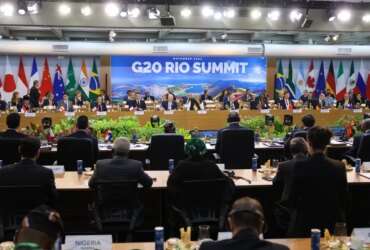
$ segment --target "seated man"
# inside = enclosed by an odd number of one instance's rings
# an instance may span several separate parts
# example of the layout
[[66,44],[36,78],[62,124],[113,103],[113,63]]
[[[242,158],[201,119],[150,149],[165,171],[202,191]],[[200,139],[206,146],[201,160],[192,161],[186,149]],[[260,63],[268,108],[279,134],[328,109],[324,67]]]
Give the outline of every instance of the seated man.
[[200,247],[200,250],[249,250],[288,250],[288,247],[259,239],[261,234],[262,236],[265,224],[265,220],[262,206],[257,200],[247,197],[243,197],[234,202],[231,210],[228,215],[228,222],[232,235],[232,239],[217,241],[203,242]]
[[63,95],[63,100],[61,100],[58,104],[58,108],[60,111],[73,112],[73,104],[69,99],[68,95],[66,94]]
[[6,131],[0,133],[0,138],[21,139],[27,137],[27,135],[17,132],[18,127],[19,129],[20,123],[20,115],[17,113],[11,113],[7,116],[6,121],[7,127],[8,127]]
[[353,144],[351,148],[347,153],[346,151],[346,156],[348,156],[351,158],[355,158],[358,156],[358,152],[361,142],[362,139],[364,135],[370,134],[370,118],[366,118],[368,119],[363,120],[361,124],[361,129],[363,133],[364,134],[356,135],[354,136],[353,140]]
[[329,158],[324,154],[326,147],[329,143],[332,135],[329,129],[316,126],[308,130],[308,139],[310,155],[308,159],[296,162],[290,191],[287,203],[292,212],[291,222],[289,228],[289,236],[300,237],[309,237],[311,228],[317,228],[323,231],[326,227],[331,233],[334,229],[335,223],[340,222],[344,222],[346,217],[345,214],[346,208],[348,187],[346,169],[342,162]]
[[170,121],[168,121],[164,126],[164,133],[167,134],[175,134],[176,132],[176,127],[174,123]]
[[41,185],[45,191],[43,192],[48,195],[47,205],[54,205],[56,198],[56,191],[54,177],[53,172],[49,169],[37,164],[36,161],[39,156],[40,152],[40,148],[41,144],[39,139],[34,137],[28,137],[23,139],[19,149],[22,159],[19,163],[12,164],[4,167],[0,169],[0,181],[1,185],[9,186],[26,185]]
[[100,97],[97,97],[97,100],[94,108],[93,109],[94,111],[101,112],[105,112],[107,111],[107,107],[105,103],[102,101],[102,97],[98,96]]
[[7,105],[6,101],[2,100],[2,97],[0,92],[0,111],[6,111],[7,107]]
[[89,128],[89,121],[87,116],[83,115],[82,115],[77,118],[76,127],[76,131],[73,133],[67,136],[67,137],[80,138],[84,138],[91,139],[94,151],[94,159],[97,159],[99,151],[98,145],[98,141],[96,137],[91,134]]
[[290,94],[287,90],[284,94],[283,99],[279,101],[279,105],[281,109],[285,110],[289,110],[294,108],[293,104],[290,98]]
[[14,243],[18,246],[23,243],[33,243],[38,245],[42,249],[54,249],[55,243],[57,240],[61,244],[61,239],[63,231],[63,223],[60,214],[56,211],[47,206],[42,205],[30,211],[30,212],[27,216],[23,218],[20,227],[15,236],[15,241]]
[[177,108],[177,104],[175,99],[174,101],[174,97],[173,95],[169,93],[167,96],[167,99],[161,103],[161,106],[163,110],[176,110]]
[[89,182],[90,188],[94,188],[97,181],[104,180],[138,180],[139,183],[145,187],[151,187],[153,182],[151,178],[144,172],[142,163],[139,161],[128,159],[129,151],[130,147],[130,143],[127,139],[123,138],[117,138],[114,143],[113,148],[113,159],[106,159],[97,161],[96,166],[94,173]]
[[315,120],[314,116],[310,114],[306,114],[308,115],[303,116],[301,120],[303,126],[300,128],[296,128],[291,132],[286,135],[285,140],[287,142],[288,142],[293,138],[300,136],[307,132],[310,128],[314,126],[316,121]]

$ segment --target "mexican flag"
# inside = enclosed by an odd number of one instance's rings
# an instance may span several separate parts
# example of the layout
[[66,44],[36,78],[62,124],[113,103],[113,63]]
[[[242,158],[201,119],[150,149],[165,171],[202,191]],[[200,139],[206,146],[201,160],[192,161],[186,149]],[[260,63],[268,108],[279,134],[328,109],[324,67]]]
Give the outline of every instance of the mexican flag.
[[341,60],[340,62],[337,74],[336,87],[336,99],[339,100],[343,100],[344,96],[346,92],[346,82],[344,76],[343,64]]

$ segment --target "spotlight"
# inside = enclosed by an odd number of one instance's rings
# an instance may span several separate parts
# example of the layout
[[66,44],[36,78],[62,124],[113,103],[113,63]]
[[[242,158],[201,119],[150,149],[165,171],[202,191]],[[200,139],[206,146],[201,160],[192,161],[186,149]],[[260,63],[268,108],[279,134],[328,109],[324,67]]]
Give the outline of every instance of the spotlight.
[[327,42],[329,42],[331,39],[330,35],[328,35],[323,39]]
[[212,16],[214,13],[213,7],[212,9],[210,6],[204,6],[202,9],[202,13],[203,17],[207,17],[205,18]]
[[252,9],[250,13],[250,17],[254,20],[257,20],[261,18],[262,14],[260,10],[260,9],[255,8],[257,9]]
[[110,17],[114,17],[118,15],[120,11],[118,5],[116,3],[110,2],[111,3],[107,3],[105,7],[105,11],[106,15]]
[[127,9],[123,9],[121,10],[119,15],[121,16],[119,17],[126,18],[128,15]]
[[27,4],[27,9],[28,13],[32,15],[37,14],[39,13],[40,5],[39,1],[28,1]]
[[280,11],[276,9],[271,11],[270,11],[267,16],[271,21],[275,21],[279,20],[280,16]]
[[331,22],[335,21],[336,17],[336,15],[335,11],[331,8],[327,10],[328,20],[330,22]]
[[25,15],[26,14],[26,10],[24,9],[18,9],[18,14],[21,15]]
[[221,37],[221,39],[225,40],[228,36],[228,34],[227,33],[223,33],[220,37]]
[[63,4],[59,5],[58,12],[59,10],[60,15],[65,16],[70,14],[71,13],[71,9],[70,6],[65,3],[61,3]]
[[351,18],[351,14],[350,10],[346,9],[343,9],[339,11],[337,15],[338,20],[342,22],[348,22]]
[[128,11],[128,13],[129,17],[136,18],[140,15],[140,9],[137,7],[134,8]]
[[229,9],[225,9],[223,12],[223,16],[227,18],[231,18],[230,19],[235,17],[236,14],[234,9],[232,8],[227,8]]
[[160,17],[160,10],[157,8],[151,7],[153,8],[150,8],[147,10],[148,14],[148,18],[152,20],[157,19]]
[[301,12],[298,10],[293,10],[291,11],[289,16],[291,21],[293,22],[297,22],[301,20],[299,19],[301,19],[303,15],[302,12]]
[[369,23],[370,21],[370,13],[366,13],[368,14],[364,14],[362,18],[362,21],[366,23]]
[[8,3],[4,3],[4,4],[0,6],[0,10],[3,14],[3,15],[8,17],[13,16],[14,10],[14,6],[12,4]]
[[109,37],[114,37],[112,38],[116,37],[117,34],[116,33],[114,30],[111,30],[109,33]]
[[4,38],[2,37],[4,36],[0,35],[0,39]]
[[214,19],[217,20],[221,20],[222,18],[222,13],[220,11],[216,11],[214,14]]
[[332,38],[333,41],[337,41],[339,39],[339,35],[337,34],[338,35],[333,35]]
[[86,5],[82,7],[81,10],[81,14],[84,16],[90,16],[92,14],[92,10],[90,6],[88,5]]
[[27,7],[25,1],[18,1],[18,14],[21,15],[25,15],[27,12]]
[[188,8],[184,8],[183,10],[182,8],[180,15],[181,13],[181,16],[185,18],[189,18],[190,17],[192,13],[190,9]]

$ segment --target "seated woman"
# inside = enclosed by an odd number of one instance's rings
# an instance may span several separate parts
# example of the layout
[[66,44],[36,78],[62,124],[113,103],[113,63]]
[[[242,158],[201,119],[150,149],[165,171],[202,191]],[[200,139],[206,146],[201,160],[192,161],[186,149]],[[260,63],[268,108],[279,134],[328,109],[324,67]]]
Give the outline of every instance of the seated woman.
[[18,91],[15,91],[12,96],[10,103],[10,107],[16,107],[17,111],[19,112],[21,111],[22,103],[22,98],[20,98],[19,93]]
[[48,92],[45,97],[42,104],[42,107],[55,106],[57,105],[55,101],[53,93],[49,92]]
[[32,109],[30,101],[30,97],[27,95],[23,97],[21,108],[20,112],[25,113],[32,112]]
[[221,105],[221,109],[228,109],[230,106],[230,100],[229,102],[230,92],[226,89],[224,89],[220,95],[219,94],[218,100]]

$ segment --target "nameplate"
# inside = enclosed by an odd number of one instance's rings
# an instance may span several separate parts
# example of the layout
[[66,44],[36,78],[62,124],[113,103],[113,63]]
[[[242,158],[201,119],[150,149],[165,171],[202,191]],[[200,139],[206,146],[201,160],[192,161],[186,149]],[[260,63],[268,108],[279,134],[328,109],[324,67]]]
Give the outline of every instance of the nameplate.
[[201,115],[203,115],[207,114],[207,110],[198,110],[197,113]]
[[80,109],[81,107],[78,105],[73,105],[73,109],[76,110]]
[[[370,242],[370,228],[354,228],[352,234],[351,239],[352,237],[356,240],[354,241],[361,241],[362,243],[369,244]],[[362,249],[362,245],[361,244],[361,248],[353,248],[356,249]]]
[[269,114],[270,113],[270,109],[262,109],[261,108],[260,113],[265,114]]
[[302,113],[302,109],[293,109],[293,113]]
[[110,235],[77,235],[73,236],[66,236],[65,239],[65,244],[63,247],[64,250],[111,250],[112,248],[112,236]]
[[363,162],[363,171],[366,172],[370,172],[370,162]]
[[65,173],[65,169],[63,165],[44,165],[45,168],[52,170],[54,175],[57,176],[63,176]]
[[135,115],[139,116],[144,115],[144,111],[134,111],[134,115]]
[[36,113],[34,112],[27,112],[23,115],[25,115],[25,117],[30,118],[36,117]]
[[165,110],[164,113],[164,115],[173,115],[174,113],[174,111],[172,110]]
[[52,110],[55,109],[55,106],[46,106],[47,111],[48,110]]
[[359,109],[353,109],[353,113],[362,113],[363,111],[361,108]]
[[75,116],[75,112],[66,112],[64,113],[66,117],[74,117]]
[[228,112],[233,113],[239,113],[239,109],[230,109],[230,111]]
[[321,108],[320,113],[330,113],[330,109],[322,109]]
[[99,116],[106,116],[107,114],[107,112],[105,111],[100,111],[96,112],[96,115]]
[[230,232],[218,232],[218,236],[217,239],[218,241],[231,239],[232,237],[232,233]]

